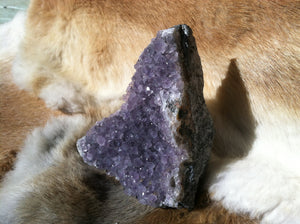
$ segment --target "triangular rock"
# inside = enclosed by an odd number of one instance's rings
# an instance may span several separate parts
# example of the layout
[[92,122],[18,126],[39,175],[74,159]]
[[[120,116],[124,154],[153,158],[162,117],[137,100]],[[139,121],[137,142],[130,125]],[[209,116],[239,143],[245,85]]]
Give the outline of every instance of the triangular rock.
[[208,159],[213,136],[213,123],[206,107],[203,95],[203,81],[201,64],[191,29],[185,25],[179,25],[169,29],[160,31],[144,51],[135,66],[136,72],[128,89],[125,98],[126,102],[122,105],[121,109],[109,117],[97,122],[95,126],[90,129],[86,135],[77,142],[78,149],[85,162],[98,168],[106,170],[108,174],[115,177],[123,185],[125,190],[129,195],[137,197],[140,202],[153,206],[182,207],[193,208],[195,196],[199,179],[203,171]]

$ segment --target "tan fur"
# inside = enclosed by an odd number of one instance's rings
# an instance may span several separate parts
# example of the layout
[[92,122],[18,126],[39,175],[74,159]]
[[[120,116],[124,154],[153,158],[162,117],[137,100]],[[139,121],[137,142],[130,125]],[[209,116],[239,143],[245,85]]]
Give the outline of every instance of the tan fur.
[[[289,1],[272,2],[240,1],[179,1],[174,2],[152,1],[140,1],[128,2],[110,1],[106,2],[98,1],[89,1],[69,0],[67,1],[31,2],[26,27],[31,32],[26,32],[19,56],[25,66],[20,67],[25,69],[29,66],[27,85],[24,89],[30,89],[34,92],[38,93],[50,83],[66,80],[78,89],[78,94],[86,100],[77,102],[71,102],[65,99],[70,104],[83,104],[87,102],[91,105],[101,104],[121,96],[125,91],[134,71],[133,65],[142,51],[158,30],[182,23],[190,25],[196,37],[198,50],[202,61],[205,84],[204,93],[210,111],[214,117],[217,128],[217,138],[222,138],[217,142],[222,142],[223,152],[233,145],[246,145],[253,137],[253,130],[248,130],[240,136],[240,129],[225,117],[234,118],[239,121],[244,120],[244,115],[241,110],[235,110],[239,106],[219,99],[216,95],[218,91],[228,92],[235,88],[229,85],[222,89],[222,80],[226,79],[226,74],[230,74],[231,62],[234,58],[234,65],[238,71],[238,78],[244,87],[241,93],[235,90],[234,96],[243,95],[248,108],[253,124],[248,127],[243,125],[247,130],[254,126],[252,114],[259,123],[267,119],[266,112],[285,114],[293,119],[299,118],[299,64],[296,56],[299,51],[299,30],[295,27],[299,20],[298,3]],[[226,126],[228,135],[239,135],[232,138],[236,143],[229,142],[222,129],[224,120],[228,120]],[[58,108],[67,111],[62,104]],[[236,108],[227,110],[226,107],[236,107]]]
[[[164,3],[159,1],[129,2],[109,1],[105,3],[100,1],[82,1],[70,0],[68,1],[53,1],[47,2],[33,1],[30,6],[27,28],[33,32],[27,32],[22,46],[21,57],[30,61],[38,66],[32,75],[33,79],[44,75],[49,78],[62,77],[84,88],[89,94],[95,96],[98,90],[104,89],[100,95],[105,93],[113,84],[113,91],[118,91],[117,87],[121,87],[119,94],[123,94],[133,72],[133,66],[142,50],[158,30],[167,28],[176,24],[185,23],[192,27],[198,44],[198,50],[201,57],[206,81],[205,93],[206,98],[214,98],[217,87],[225,76],[231,59],[237,58],[242,77],[252,98],[271,97],[272,102],[277,102],[295,110],[299,109],[297,103],[297,88],[285,79],[296,79],[299,68],[295,56],[299,49],[296,44],[299,33],[296,27],[299,16],[297,12],[297,2],[283,1],[278,2],[234,1],[213,2],[207,1],[181,1]],[[294,97],[288,105],[283,97],[286,93]],[[44,88],[42,83],[33,90]],[[266,85],[272,85],[272,88],[266,88]],[[289,13],[281,13],[283,10]],[[259,81],[260,86],[255,85]]]
[[[77,112],[89,114],[99,113],[98,106],[114,110],[126,88],[134,71],[133,67],[139,55],[159,30],[183,23],[188,24],[193,29],[202,63],[205,83],[204,92],[207,104],[215,122],[216,134],[213,151],[215,155],[225,158],[243,158],[250,152],[256,135],[255,129],[258,125],[292,123],[298,121],[300,116],[300,86],[299,39],[300,3],[296,1],[182,1],[125,1],[51,0],[45,1],[33,0],[30,4],[26,26],[27,31],[20,47],[14,69],[16,83],[24,89],[29,90],[39,96],[48,85],[63,82],[70,84],[80,99],[63,98],[63,103],[49,106],[71,113]],[[62,203],[69,209],[67,214],[72,214],[73,205],[84,196],[78,193],[84,191],[86,186],[81,181],[83,176],[91,174],[97,171],[83,172],[85,166],[79,162],[78,154],[66,158],[67,163],[48,170],[46,174],[35,179],[42,192],[35,200],[28,199],[28,204],[24,204],[21,210],[25,215],[33,212],[28,205],[39,205],[38,203],[49,203],[49,207]],[[136,221],[142,223],[254,223],[258,221],[227,212],[219,203],[210,201],[201,208],[202,199],[199,195],[197,207],[194,211],[157,209],[143,217],[135,216]],[[37,105],[30,107],[28,111],[12,116],[24,120],[44,117],[45,109],[39,100]],[[17,127],[7,125],[16,133],[31,129],[32,126]],[[36,126],[42,124],[48,117],[43,120],[33,121],[32,125]],[[7,124],[16,121],[1,115]],[[27,74],[25,80],[18,80],[18,75]],[[15,139],[12,133],[7,139]],[[60,191],[65,192],[67,197],[62,196]],[[46,214],[39,210],[40,217]],[[25,102],[34,100],[25,98]],[[30,223],[38,220],[26,220]],[[54,200],[46,201],[51,196]],[[78,166],[78,170],[70,169]],[[5,96],[6,90],[0,95]],[[9,105],[15,105],[13,100]],[[124,200],[129,200],[123,194]],[[8,147],[14,145],[9,142]],[[66,176],[65,169],[69,172]],[[139,210],[139,205],[134,208]]]

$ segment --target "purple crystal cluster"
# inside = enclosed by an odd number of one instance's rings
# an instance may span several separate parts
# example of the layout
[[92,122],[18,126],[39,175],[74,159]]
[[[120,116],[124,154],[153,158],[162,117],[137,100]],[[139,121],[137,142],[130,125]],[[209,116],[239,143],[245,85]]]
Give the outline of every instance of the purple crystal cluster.
[[[198,182],[209,154],[209,149],[212,137],[212,122],[206,108],[202,94],[203,84],[200,60],[190,29],[183,24],[166,30],[160,31],[141,55],[135,67],[136,71],[128,88],[124,103],[119,111],[97,123],[90,129],[84,137],[78,140],[77,145],[78,150],[85,162],[100,169],[106,170],[108,174],[115,177],[124,187],[126,193],[137,198],[141,203],[153,206],[182,207],[193,208],[195,194]],[[196,80],[197,84],[188,84]],[[199,105],[193,108],[191,104]],[[202,126],[195,123],[202,122]],[[197,96],[191,97],[191,93]],[[193,70],[189,74],[189,69]]]

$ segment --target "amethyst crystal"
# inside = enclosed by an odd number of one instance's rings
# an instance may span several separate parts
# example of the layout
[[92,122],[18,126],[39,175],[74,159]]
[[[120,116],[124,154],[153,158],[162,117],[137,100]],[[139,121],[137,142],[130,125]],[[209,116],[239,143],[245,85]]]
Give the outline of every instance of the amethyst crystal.
[[179,25],[172,28],[160,31],[141,55],[135,67],[136,71],[128,88],[124,103],[119,111],[97,123],[90,129],[86,135],[77,142],[78,149],[85,162],[98,168],[106,170],[108,174],[115,177],[124,187],[127,194],[137,197],[140,202],[153,206],[183,207],[192,208],[199,178],[203,171],[208,158],[213,135],[213,124],[205,104],[202,91],[203,87],[202,68],[191,29],[185,25]]

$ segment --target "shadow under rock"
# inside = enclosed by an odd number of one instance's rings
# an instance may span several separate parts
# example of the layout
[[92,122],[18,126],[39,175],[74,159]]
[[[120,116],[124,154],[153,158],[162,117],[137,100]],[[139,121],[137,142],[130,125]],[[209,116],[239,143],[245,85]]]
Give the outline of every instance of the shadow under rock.
[[224,158],[240,158],[246,156],[251,149],[254,141],[256,137],[255,133],[256,125],[256,121],[252,113],[247,90],[239,70],[236,59],[231,59],[226,76],[217,91],[216,98],[213,100],[207,101],[208,108],[213,118],[215,129],[215,134],[212,152],[218,156]]

